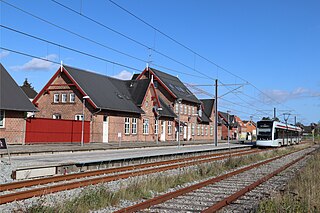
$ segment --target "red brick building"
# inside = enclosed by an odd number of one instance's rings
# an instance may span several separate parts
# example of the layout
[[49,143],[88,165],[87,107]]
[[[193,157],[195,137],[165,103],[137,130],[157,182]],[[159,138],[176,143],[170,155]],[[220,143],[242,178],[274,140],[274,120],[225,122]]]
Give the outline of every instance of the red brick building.
[[128,141],[169,141],[178,140],[178,125],[180,120],[180,140],[213,140],[213,101],[204,104],[194,96],[190,90],[176,77],[148,67],[140,74],[134,76],[132,80],[121,80],[67,66],[61,66],[58,70],[36,97],[33,102],[39,110],[35,117],[44,118],[62,119],[73,120],[83,120],[82,111],[84,109],[84,119],[90,122],[90,142],[97,142]]
[[22,144],[25,142],[26,116],[27,112],[33,112],[38,111],[29,100],[28,98],[3,66],[4,65],[0,64],[0,138],[5,138],[8,144]]

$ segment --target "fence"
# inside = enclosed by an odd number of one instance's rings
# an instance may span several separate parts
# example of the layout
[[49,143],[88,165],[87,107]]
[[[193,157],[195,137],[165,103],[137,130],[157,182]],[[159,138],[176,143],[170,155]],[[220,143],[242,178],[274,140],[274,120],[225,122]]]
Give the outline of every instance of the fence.
[[[26,131],[25,140],[26,144],[36,143],[59,142],[77,142],[77,143],[81,142],[82,132],[82,121],[68,120],[61,120],[41,118],[28,118],[26,124]],[[84,143],[88,143],[90,139],[90,122],[85,120],[84,124],[83,133],[84,138],[83,139]]]

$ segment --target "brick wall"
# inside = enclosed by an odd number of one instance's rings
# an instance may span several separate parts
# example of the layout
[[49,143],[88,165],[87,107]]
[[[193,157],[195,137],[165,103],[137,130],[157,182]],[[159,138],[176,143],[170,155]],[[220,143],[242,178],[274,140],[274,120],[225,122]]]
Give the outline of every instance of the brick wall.
[[25,132],[26,122],[24,118],[24,112],[14,111],[5,111],[5,124],[4,128],[0,128],[0,138],[6,138],[7,143],[10,144],[23,144],[25,140]]
[[[67,86],[66,84],[72,83],[66,78],[64,74],[60,75],[55,79],[52,84],[59,84],[64,86],[51,86],[48,88],[48,92],[46,92],[39,98],[37,102],[37,106],[39,110],[35,115],[36,117],[45,118],[53,118],[53,114],[61,114],[61,119],[74,120],[76,115],[82,115],[82,96],[76,88],[75,86]],[[85,113],[84,111],[86,121],[90,121],[91,117],[90,105],[86,101]],[[61,94],[67,94],[67,103],[61,103],[62,98]],[[70,103],[70,93],[75,93],[75,99],[74,103]],[[59,103],[54,103],[54,94],[59,94]]]

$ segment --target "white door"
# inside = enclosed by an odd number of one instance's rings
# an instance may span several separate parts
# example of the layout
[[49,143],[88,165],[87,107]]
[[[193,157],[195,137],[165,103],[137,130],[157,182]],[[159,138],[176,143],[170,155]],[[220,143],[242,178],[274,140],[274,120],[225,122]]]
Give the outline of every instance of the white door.
[[187,126],[184,126],[183,132],[183,136],[185,137],[183,137],[185,141],[187,138]]
[[161,130],[160,141],[165,141],[166,140],[165,136],[166,134],[166,130],[165,132],[166,128],[165,125],[165,121],[161,121]]
[[103,143],[108,143],[108,116],[103,116]]
[[191,140],[191,123],[189,123],[188,126],[188,141]]

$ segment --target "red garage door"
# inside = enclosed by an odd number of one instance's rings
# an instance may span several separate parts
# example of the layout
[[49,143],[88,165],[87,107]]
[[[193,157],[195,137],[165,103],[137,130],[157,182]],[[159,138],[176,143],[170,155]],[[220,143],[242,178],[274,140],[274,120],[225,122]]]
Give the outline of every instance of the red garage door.
[[[82,121],[68,120],[47,119],[45,118],[31,118],[27,119],[26,130],[26,140],[25,138],[26,143],[33,143],[64,142],[74,142],[81,143]],[[84,125],[84,142],[88,144],[90,137],[90,122],[85,120]]]

